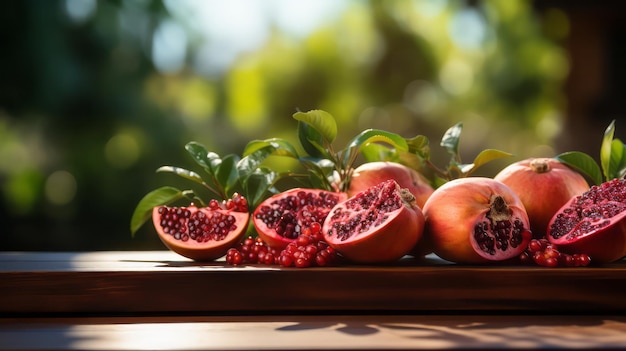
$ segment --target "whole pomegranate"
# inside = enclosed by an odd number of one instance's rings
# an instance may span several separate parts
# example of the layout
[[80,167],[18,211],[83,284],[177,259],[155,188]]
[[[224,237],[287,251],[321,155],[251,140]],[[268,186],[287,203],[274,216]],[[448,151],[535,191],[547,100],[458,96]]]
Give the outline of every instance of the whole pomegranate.
[[425,235],[434,253],[443,259],[458,263],[482,263],[490,261],[502,261],[519,256],[525,249],[532,235],[529,230],[529,221],[521,200],[511,189],[502,183],[490,178],[480,177],[470,177],[452,180],[437,188],[427,201],[423,209],[426,220],[425,227]]
[[308,227],[315,222],[322,223],[331,209],[338,203],[348,197],[345,193],[333,192],[317,189],[295,188],[274,195],[265,200],[255,209],[252,219],[258,234],[269,247],[282,250],[291,242],[295,241],[300,234],[303,228]]
[[414,196],[407,190],[402,188],[393,180],[388,180],[373,186],[334,206],[322,226],[322,232],[327,243],[344,257],[353,262],[360,263],[381,263],[395,261],[408,254],[422,236],[424,223],[424,217],[419,207],[415,205]]
[[158,206],[153,209],[152,217],[154,226],[162,242],[171,250],[185,257],[199,261],[209,261],[224,256],[230,248],[236,245],[243,237],[246,231],[249,219],[248,211],[240,212],[233,209],[211,208],[207,207],[199,208],[192,205],[188,207],[178,207]]
[[581,194],[589,189],[589,185],[582,175],[553,158],[531,158],[511,164],[498,173],[494,178],[508,186],[519,196],[527,212],[530,222],[530,228],[535,238],[545,238],[549,222],[553,215],[567,202],[574,196]]
[[355,169],[350,181],[348,195],[351,196],[370,187],[378,184],[386,180],[393,179],[403,188],[407,189],[414,195],[415,199],[416,205],[422,208],[426,200],[432,193],[434,189],[423,175],[417,171],[400,163],[380,161],[363,163]]
[[613,179],[598,186],[594,185],[586,192],[573,198],[554,215],[549,223],[547,237],[550,242],[556,245],[561,251],[569,253],[583,253],[589,255],[592,261],[600,263],[606,263],[618,260],[626,256],[626,198],[626,179]]

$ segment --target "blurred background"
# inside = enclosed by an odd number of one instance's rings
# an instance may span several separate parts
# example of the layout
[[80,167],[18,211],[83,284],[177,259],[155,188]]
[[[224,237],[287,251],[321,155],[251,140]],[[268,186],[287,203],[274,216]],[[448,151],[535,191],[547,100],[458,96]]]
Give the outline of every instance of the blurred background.
[[510,0],[505,1],[403,0],[354,1],[346,0],[110,0],[0,1],[0,250],[121,250],[164,249],[152,228],[147,225],[131,239],[128,220],[141,196],[160,186],[177,184],[171,175],[154,172],[161,164],[195,168],[183,146],[193,139],[221,155],[241,153],[248,140],[280,137],[295,141],[294,112],[321,108],[333,114],[339,125],[338,146],[366,128],[381,128],[410,138],[421,133],[430,139],[436,163],[448,163],[438,144],[445,130],[458,122],[465,123],[460,146],[464,160],[469,162],[481,149],[494,148],[516,154],[512,159],[498,160],[481,171],[490,177],[508,163],[527,157],[552,156],[565,151],[582,150],[597,159],[602,133],[611,120],[616,120],[617,138],[626,135],[624,96],[626,85],[626,7],[619,1]]

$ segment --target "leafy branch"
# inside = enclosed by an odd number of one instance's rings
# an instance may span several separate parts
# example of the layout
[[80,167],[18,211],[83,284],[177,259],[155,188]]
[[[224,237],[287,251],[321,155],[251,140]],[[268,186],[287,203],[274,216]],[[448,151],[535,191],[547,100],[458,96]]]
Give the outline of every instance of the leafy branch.
[[462,133],[463,123],[459,122],[447,130],[444,134],[440,142],[440,146],[444,148],[450,156],[450,160],[445,168],[440,168],[433,163],[430,156],[430,149],[424,146],[425,141],[421,140],[416,140],[417,144],[421,148],[414,150],[434,172],[438,179],[438,183],[447,181],[458,178],[471,176],[476,170],[487,163],[500,158],[511,157],[512,154],[496,149],[487,149],[483,150],[475,157],[471,163],[463,163],[459,151],[460,138]]
[[276,138],[252,141],[245,148],[244,155],[253,156],[260,160],[262,155],[267,157],[271,155],[286,156],[296,159],[306,171],[306,175],[291,174],[290,176],[298,176],[305,177],[309,182],[309,186],[334,191],[346,191],[356,163],[359,156],[367,145],[374,143],[385,143],[391,148],[399,150],[408,151],[407,141],[399,135],[382,130],[374,129],[367,129],[355,136],[342,148],[337,148],[334,143],[337,136],[337,125],[333,116],[326,111],[318,110],[312,110],[307,112],[296,112],[292,117],[298,121],[297,130],[299,143],[306,155],[299,155],[294,146],[285,140]]
[[462,130],[462,123],[458,123],[445,133],[439,144],[452,156],[446,168],[440,168],[432,162],[428,138],[422,135],[406,138],[394,133],[377,129],[367,129],[353,137],[344,148],[336,148],[334,144],[337,134],[337,125],[332,115],[322,110],[313,110],[306,112],[297,112],[292,117],[298,121],[298,139],[307,156],[299,156],[295,147],[285,140],[269,139],[261,141],[257,140],[249,143],[244,154],[251,155],[262,150],[266,150],[266,156],[273,155],[289,156],[298,160],[306,170],[311,186],[328,190],[347,191],[359,155],[364,158],[365,162],[382,161],[391,161],[398,162],[419,170],[424,165],[432,169],[436,176],[435,183],[439,184],[455,178],[469,176],[477,169],[488,162],[499,158],[511,156],[511,154],[493,149],[484,150],[469,164],[462,163],[459,151],[459,143]]
[[[255,207],[269,193],[278,191],[273,187],[280,175],[268,169],[260,166],[262,155],[258,153],[242,158],[232,153],[221,158],[217,153],[208,151],[206,147],[196,142],[190,142],[184,146],[187,152],[201,169],[202,173],[175,166],[161,166],[155,171],[159,173],[169,173],[189,181],[195,186],[209,193],[211,199],[226,200],[232,197],[235,193],[239,193],[246,197],[250,206]],[[207,202],[198,191],[191,189],[182,190],[171,186],[164,186],[148,193],[140,200],[131,217],[130,226],[131,234],[134,235],[145,222],[151,217],[152,209],[157,206],[168,205],[181,200],[187,200],[202,207],[206,206]]]
[[555,158],[577,171],[587,178],[593,184],[598,185],[605,181],[617,178],[623,178],[626,174],[626,147],[622,141],[614,137],[615,129],[615,120],[613,120],[605,130],[601,144],[599,157],[600,165],[589,155],[583,152],[577,151],[566,152],[556,156]]

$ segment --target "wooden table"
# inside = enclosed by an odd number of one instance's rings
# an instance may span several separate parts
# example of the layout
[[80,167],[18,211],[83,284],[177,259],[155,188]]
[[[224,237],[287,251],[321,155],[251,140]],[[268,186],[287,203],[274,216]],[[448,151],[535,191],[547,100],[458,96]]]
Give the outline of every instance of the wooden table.
[[430,256],[423,262],[408,258],[389,266],[356,265],[324,268],[292,269],[262,266],[231,267],[222,262],[195,263],[168,251],[144,252],[28,253],[0,252],[0,350],[48,350],[65,349],[98,350],[139,349],[272,350],[359,349],[508,349],[549,348],[626,349],[626,262],[582,268],[551,268],[520,266],[459,266]]

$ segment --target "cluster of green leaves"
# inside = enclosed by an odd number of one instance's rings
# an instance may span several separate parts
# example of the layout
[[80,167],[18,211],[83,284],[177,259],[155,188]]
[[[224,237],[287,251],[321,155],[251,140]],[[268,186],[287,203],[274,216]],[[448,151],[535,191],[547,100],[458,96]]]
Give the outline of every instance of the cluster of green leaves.
[[[401,163],[419,170],[424,165],[434,169],[436,174],[432,184],[437,186],[451,179],[469,176],[479,167],[492,160],[512,155],[502,151],[491,149],[484,150],[470,163],[462,163],[459,153],[459,144],[463,123],[458,123],[445,133],[440,144],[452,156],[446,167],[440,169],[431,160],[430,144],[427,137],[420,135],[410,138],[405,138],[395,133],[378,129],[367,129],[354,136],[342,149],[334,145],[338,134],[336,121],[330,113],[320,110],[313,110],[306,112],[296,112],[293,116],[297,123],[298,148],[286,139],[276,138],[249,141],[240,157],[232,154],[222,157],[196,142],[189,143],[184,147],[202,170],[202,174],[184,168],[172,166],[162,166],[156,171],[171,173],[190,181],[201,188],[209,191],[215,198],[223,200],[230,198],[236,191],[246,197],[251,208],[255,208],[268,196],[280,192],[276,184],[283,178],[297,179],[306,187],[337,191],[346,191],[360,155],[364,162],[389,161]],[[182,190],[168,185],[149,192],[140,200],[131,218],[131,231],[133,235],[150,217],[154,207],[173,203],[185,199],[203,207],[206,203],[194,189]],[[295,171],[278,171],[267,166],[266,160],[271,156],[289,157],[297,160],[302,167],[302,174]]]
[[345,147],[339,149],[334,145],[337,135],[337,125],[333,116],[326,111],[318,110],[312,110],[307,112],[298,112],[293,115],[294,119],[298,121],[297,130],[302,155],[297,151],[298,149],[287,140],[274,138],[254,141],[248,144],[245,149],[244,154],[249,156],[257,153],[255,159],[260,160],[260,154],[267,156],[275,155],[293,157],[302,165],[306,173],[299,175],[290,173],[290,176],[299,176],[305,178],[310,187],[334,191],[342,191],[346,190],[356,162],[367,146],[378,142],[386,144],[389,150],[396,150],[409,151],[408,141],[397,134],[377,129],[368,129],[361,132],[350,140]]
[[[209,193],[211,198],[222,200],[227,200],[237,193],[244,195],[253,207],[270,191],[277,192],[273,187],[277,178],[276,173],[259,166],[262,155],[255,153],[243,158],[232,153],[221,158],[217,153],[208,151],[205,146],[193,141],[185,145],[185,149],[202,170],[202,173],[175,166],[163,166],[157,169],[157,172],[170,173],[190,181],[195,184],[197,189],[202,189]],[[198,190],[190,189],[183,190],[170,186],[163,186],[148,193],[140,200],[133,213],[131,219],[130,227],[132,235],[150,218],[153,207],[171,204],[181,200],[186,200],[202,207],[206,206],[206,201]]]
[[598,185],[605,181],[617,178],[623,178],[626,174],[626,147],[622,141],[614,137],[615,129],[615,120],[613,120],[605,130],[600,149],[600,165],[589,155],[583,152],[577,151],[564,152],[555,158],[584,175],[592,184]]
[[431,181],[437,186],[451,179],[470,176],[477,169],[488,162],[513,155],[496,149],[486,149],[479,153],[471,163],[462,163],[459,151],[459,145],[463,124],[458,123],[446,131],[439,145],[450,154],[450,160],[444,168],[437,167],[432,160],[429,139],[423,135],[407,138],[388,131],[377,129],[366,129],[350,139],[344,147],[340,148],[334,145],[337,135],[337,125],[333,116],[324,110],[312,110],[307,112],[297,112],[292,117],[298,121],[297,132],[301,148],[306,155],[298,155],[297,148],[286,140],[277,138],[253,141],[247,145],[244,154],[250,156],[256,153],[255,160],[261,160],[259,153],[265,156],[276,155],[294,157],[305,168],[309,186],[328,190],[343,191],[347,190],[359,156],[363,157],[363,162],[390,161],[401,163],[418,170],[425,166],[435,170],[435,178]]

